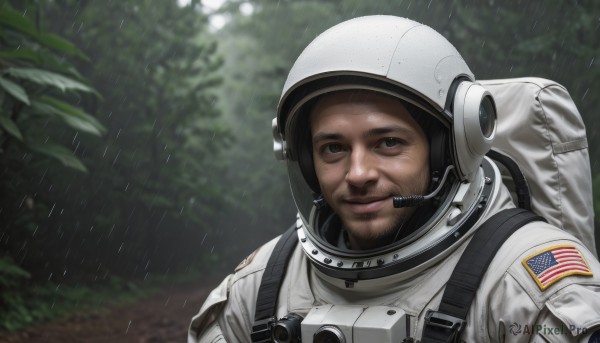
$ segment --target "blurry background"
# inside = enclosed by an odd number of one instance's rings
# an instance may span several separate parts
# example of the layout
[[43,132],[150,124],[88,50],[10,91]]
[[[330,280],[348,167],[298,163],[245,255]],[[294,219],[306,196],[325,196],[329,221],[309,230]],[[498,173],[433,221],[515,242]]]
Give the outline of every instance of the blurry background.
[[58,314],[59,304],[77,306],[97,294],[133,291],[168,280],[200,279],[210,272],[226,273],[255,248],[285,230],[296,219],[283,165],[272,156],[271,124],[280,92],[293,60],[318,33],[343,20],[367,14],[394,14],[423,22],[446,36],[459,50],[478,79],[536,76],[554,79],[568,88],[587,125],[594,185],[596,213],[600,213],[600,123],[595,117],[600,106],[600,1],[480,1],[238,0],[188,1],[180,0],[0,0],[0,330],[10,330]]

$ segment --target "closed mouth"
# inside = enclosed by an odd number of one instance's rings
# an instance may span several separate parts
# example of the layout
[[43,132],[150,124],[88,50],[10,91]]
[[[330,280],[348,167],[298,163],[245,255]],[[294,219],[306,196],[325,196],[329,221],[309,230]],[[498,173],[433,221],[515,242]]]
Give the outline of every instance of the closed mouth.
[[375,212],[381,209],[390,198],[389,196],[379,196],[377,197],[353,197],[345,199],[344,198],[344,202],[351,208],[352,212],[359,213],[361,214]]

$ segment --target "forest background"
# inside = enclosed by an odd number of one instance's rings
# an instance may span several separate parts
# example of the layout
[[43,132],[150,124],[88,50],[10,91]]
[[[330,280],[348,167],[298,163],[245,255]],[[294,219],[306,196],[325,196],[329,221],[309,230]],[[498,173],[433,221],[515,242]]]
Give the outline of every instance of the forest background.
[[600,1],[486,1],[232,0],[221,0],[215,8],[202,1],[150,0],[0,0],[0,330],[13,330],[62,313],[60,303],[77,308],[99,294],[135,291],[160,280],[201,279],[211,271],[230,271],[249,252],[286,229],[296,218],[283,163],[274,160],[270,127],[282,86],[294,59],[317,34],[343,20],[367,14],[389,14],[407,17],[427,24],[446,36],[459,50],[478,79],[536,76],[554,79],[568,88],[587,126],[594,187],[595,211],[600,214],[600,121],[593,119],[600,105]]

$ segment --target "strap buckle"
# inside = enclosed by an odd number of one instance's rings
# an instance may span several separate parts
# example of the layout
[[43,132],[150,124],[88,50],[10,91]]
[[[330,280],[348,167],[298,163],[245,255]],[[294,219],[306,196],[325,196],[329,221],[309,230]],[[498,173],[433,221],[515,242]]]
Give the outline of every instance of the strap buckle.
[[457,341],[466,325],[466,320],[449,315],[436,311],[429,310],[426,314],[425,319],[425,324],[434,328],[451,331],[449,338],[449,342],[453,342]]
[[277,320],[274,316],[263,319],[255,321],[252,328],[251,339],[253,343],[271,342],[271,330],[272,324]]

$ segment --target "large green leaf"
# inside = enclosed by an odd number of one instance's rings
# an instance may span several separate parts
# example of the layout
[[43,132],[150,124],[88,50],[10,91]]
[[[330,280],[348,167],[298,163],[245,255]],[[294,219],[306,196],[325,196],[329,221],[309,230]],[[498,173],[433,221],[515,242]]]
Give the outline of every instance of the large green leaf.
[[[9,6],[5,3],[1,5],[0,12],[0,26],[4,26],[25,34],[29,36],[33,37],[37,36],[37,31],[33,23],[21,13],[15,10]],[[0,29],[0,34],[2,31]]]
[[47,96],[41,96],[40,100],[62,111],[72,117],[77,118],[93,126],[98,132],[102,134],[106,132],[106,129],[96,118],[80,109],[69,104],[63,101]]
[[36,68],[9,68],[4,71],[13,77],[30,81],[40,85],[52,86],[59,89],[64,92],[70,90],[82,91],[92,93],[99,95],[94,89],[80,82],[56,73]]
[[19,85],[15,83],[10,80],[0,77],[0,88],[4,89],[8,93],[20,101],[28,105],[30,104],[29,98],[27,94],[23,88]]
[[57,160],[61,162],[64,166],[78,170],[83,172],[87,172],[87,169],[83,163],[69,150],[63,146],[55,144],[49,143],[36,143],[28,142],[27,145],[31,150],[37,153]]
[[49,115],[58,117],[71,127],[71,128],[99,136],[103,134],[106,130],[104,126],[93,117],[79,109],[72,106],[62,101],[45,96],[38,100],[33,100],[31,104],[31,111],[37,115]]
[[41,33],[37,38],[38,42],[47,47],[59,52],[63,52],[71,55],[79,57],[89,62],[89,57],[87,56],[73,45],[72,43],[56,35],[47,33]]
[[70,42],[54,34],[41,32],[39,33],[34,24],[26,17],[23,14],[4,4],[0,9],[0,27],[3,26],[14,30],[32,38],[44,47],[60,52],[65,53],[82,58],[83,59],[89,61],[89,58],[74,45]]
[[77,79],[83,79],[82,75],[71,65],[61,60],[57,59],[56,55],[43,50],[35,50],[22,47],[20,49],[9,51],[0,51],[0,60],[5,59],[11,60],[7,64],[15,65],[16,64],[23,66],[32,64],[37,66],[41,65],[45,66],[44,70],[50,70],[63,75],[69,75],[73,76]]
[[21,47],[21,48],[17,50],[5,51],[0,51],[0,59],[15,59],[21,61],[26,60],[38,64],[41,62],[40,53],[31,49]]
[[15,123],[8,117],[1,114],[0,115],[0,127],[6,131],[7,133],[16,138],[22,141],[23,137],[19,129]]

